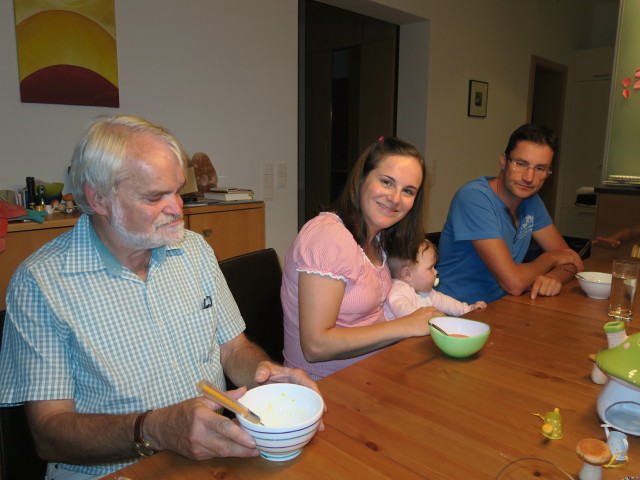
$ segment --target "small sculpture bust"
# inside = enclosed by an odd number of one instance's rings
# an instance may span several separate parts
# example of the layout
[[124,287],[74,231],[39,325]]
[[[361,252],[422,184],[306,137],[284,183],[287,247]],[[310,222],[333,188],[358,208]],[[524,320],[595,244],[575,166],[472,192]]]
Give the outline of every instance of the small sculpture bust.
[[193,153],[190,164],[194,169],[198,191],[199,192],[207,192],[211,190],[211,188],[217,187],[217,183],[218,179],[216,171],[212,164],[208,155],[201,152]]

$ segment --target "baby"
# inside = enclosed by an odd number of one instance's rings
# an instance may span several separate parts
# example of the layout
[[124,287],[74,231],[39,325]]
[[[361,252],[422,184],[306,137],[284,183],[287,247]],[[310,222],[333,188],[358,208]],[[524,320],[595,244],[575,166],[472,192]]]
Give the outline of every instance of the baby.
[[390,320],[407,315],[422,307],[431,306],[448,315],[458,316],[478,308],[486,308],[487,304],[482,300],[470,305],[438,292],[432,289],[438,284],[437,271],[435,267],[437,256],[436,248],[430,240],[425,240],[420,248],[416,260],[404,259],[389,256],[388,261],[393,281],[391,290],[384,305],[385,317]]

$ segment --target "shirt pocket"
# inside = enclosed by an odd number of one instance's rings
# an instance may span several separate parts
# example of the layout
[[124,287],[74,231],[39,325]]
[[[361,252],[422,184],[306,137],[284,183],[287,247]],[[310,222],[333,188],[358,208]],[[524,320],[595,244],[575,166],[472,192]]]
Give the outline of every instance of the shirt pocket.
[[184,352],[190,352],[196,362],[203,363],[207,363],[215,360],[219,360],[219,349],[216,340],[215,335],[217,324],[217,319],[215,315],[215,309],[211,308],[207,308],[187,313],[183,318],[183,324],[177,328],[183,332],[182,340],[186,344],[182,346]]

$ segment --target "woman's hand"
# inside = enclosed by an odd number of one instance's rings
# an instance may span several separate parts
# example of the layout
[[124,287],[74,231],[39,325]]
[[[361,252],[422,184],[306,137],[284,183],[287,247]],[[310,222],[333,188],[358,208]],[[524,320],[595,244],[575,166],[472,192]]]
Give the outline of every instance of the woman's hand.
[[405,338],[429,335],[428,320],[433,317],[444,315],[433,307],[423,307],[409,315],[390,321],[383,321],[369,325],[346,328],[335,327],[341,303],[344,297],[345,282],[328,277],[300,272],[299,277],[298,288],[301,348],[307,362],[315,362],[356,357],[385,347]]
[[436,307],[429,306],[431,307],[421,307],[414,311],[413,313],[395,320],[398,321],[406,322],[409,334],[406,337],[422,336],[429,335],[430,332],[429,327],[429,320],[432,318],[446,315],[435,308]]

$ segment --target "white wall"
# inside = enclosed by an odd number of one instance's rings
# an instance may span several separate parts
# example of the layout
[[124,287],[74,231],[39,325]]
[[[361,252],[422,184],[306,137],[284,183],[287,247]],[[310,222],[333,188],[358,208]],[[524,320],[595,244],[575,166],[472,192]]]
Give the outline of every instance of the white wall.
[[[497,0],[443,2],[436,0],[377,0],[385,5],[400,8],[428,25],[427,117],[426,122],[425,156],[433,177],[428,190],[425,224],[427,231],[439,231],[445,221],[450,199],[462,183],[482,175],[496,175],[499,167],[498,157],[505,147],[509,134],[518,126],[526,121],[529,86],[530,60],[533,55],[570,67],[567,99],[570,95],[574,50],[591,46],[596,36],[599,42],[604,33],[594,33],[591,2],[564,0],[557,1]],[[467,117],[468,83],[470,79],[489,82],[488,114],[486,118]],[[414,140],[411,100],[399,105],[398,135]],[[366,2],[359,0],[328,0],[333,4],[348,2],[352,7],[367,11]],[[416,24],[410,24],[400,30],[409,30],[408,37],[417,30]],[[423,77],[423,65],[418,65],[415,74]],[[400,91],[399,100],[404,98]]]
[[[275,200],[267,202],[267,246],[274,246],[282,257],[297,230],[297,0],[116,0],[116,15],[121,108],[115,109],[20,103],[12,1],[0,1],[0,84],[0,189],[22,186],[26,175],[61,182],[74,144],[84,125],[97,114],[112,111],[139,115],[172,129],[190,153],[206,151],[226,185],[252,187],[261,196],[261,165],[266,162],[287,162],[289,182],[287,188],[274,190]],[[428,56],[416,66],[425,82],[403,80],[399,83],[418,89],[415,104],[405,92],[405,105],[400,110],[399,135],[424,137],[427,162],[435,166],[436,178],[427,195],[427,230],[440,230],[452,195],[465,180],[497,172],[499,155],[511,130],[525,121],[531,54],[572,67],[573,49],[592,47],[593,28],[590,3],[580,0],[332,0],[328,2],[400,23],[423,22],[406,28],[404,38],[427,39],[427,45],[413,44],[407,53]],[[466,117],[468,79],[489,81],[488,117],[484,119]],[[411,64],[402,69],[411,76]]]
[[298,38],[297,0],[243,0],[239,1],[207,0],[116,0],[116,17],[120,96],[120,109],[20,103],[12,1],[0,1],[0,146],[0,190],[24,186],[25,176],[34,176],[46,181],[62,181],[75,143],[84,126],[97,115],[108,112],[119,112],[141,116],[167,127],[175,133],[189,154],[200,151],[208,153],[224,185],[254,188],[262,198],[261,167],[263,162],[287,162],[289,182],[287,188],[274,189],[274,200],[266,203],[267,245],[276,247],[282,255],[297,232],[297,49]]

